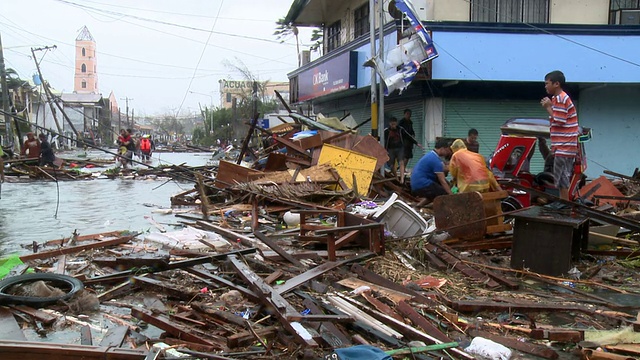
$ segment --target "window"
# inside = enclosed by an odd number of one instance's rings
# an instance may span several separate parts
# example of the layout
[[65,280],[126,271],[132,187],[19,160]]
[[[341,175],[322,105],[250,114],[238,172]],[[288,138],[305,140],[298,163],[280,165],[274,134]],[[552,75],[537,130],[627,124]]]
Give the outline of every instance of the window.
[[84,48],[82,48],[82,56],[85,57],[86,55],[86,49]]
[[341,25],[341,21],[339,20],[327,27],[327,53],[339,47],[340,45]]
[[86,64],[82,64],[81,67],[81,71],[82,73],[86,73],[87,69]]
[[354,38],[357,38],[368,33],[370,29],[369,14],[369,3],[365,3],[365,4],[361,6],[354,11]]
[[549,0],[471,0],[471,20],[478,22],[520,23],[548,23],[549,7]]
[[640,0],[611,0],[610,5],[610,17],[609,22],[610,24],[629,25],[636,25],[640,24]]
[[232,94],[230,93],[226,93],[226,102],[230,103],[231,101],[232,103]]
[[88,88],[87,87],[87,83],[84,79],[81,84],[81,87],[84,89]]

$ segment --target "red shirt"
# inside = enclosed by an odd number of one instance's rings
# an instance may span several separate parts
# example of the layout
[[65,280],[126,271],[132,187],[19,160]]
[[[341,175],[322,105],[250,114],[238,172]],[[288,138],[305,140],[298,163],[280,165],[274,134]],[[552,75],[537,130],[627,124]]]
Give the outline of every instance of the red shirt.
[[574,105],[569,96],[563,91],[559,94],[552,97],[552,107],[553,115],[550,119],[551,150],[558,156],[567,157],[573,157],[577,156],[578,148],[578,139],[579,129],[577,113]]

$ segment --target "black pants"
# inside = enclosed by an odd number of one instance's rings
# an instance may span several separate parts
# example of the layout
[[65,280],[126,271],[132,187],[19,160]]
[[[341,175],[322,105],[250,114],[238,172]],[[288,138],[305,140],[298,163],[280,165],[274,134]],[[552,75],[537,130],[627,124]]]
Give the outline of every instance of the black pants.
[[446,190],[438,183],[432,183],[432,184],[424,188],[419,189],[412,192],[414,196],[427,198],[428,199],[433,199],[438,196],[447,195]]

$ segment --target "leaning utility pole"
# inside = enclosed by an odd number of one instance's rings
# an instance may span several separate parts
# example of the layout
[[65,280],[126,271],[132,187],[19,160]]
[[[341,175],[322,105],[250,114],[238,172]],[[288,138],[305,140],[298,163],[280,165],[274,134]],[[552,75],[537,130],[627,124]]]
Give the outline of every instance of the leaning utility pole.
[[11,133],[11,125],[9,113],[9,99],[7,83],[6,78],[6,72],[3,53],[2,41],[0,35],[0,84],[2,88],[2,93],[1,95],[2,99],[5,123],[6,134],[8,137]]
[[35,55],[35,49],[32,48],[31,50],[36,67],[40,78],[41,83],[42,83],[45,96],[49,105],[59,134],[62,134],[63,132],[56,115],[56,111],[52,100],[46,83],[43,78],[40,67]]

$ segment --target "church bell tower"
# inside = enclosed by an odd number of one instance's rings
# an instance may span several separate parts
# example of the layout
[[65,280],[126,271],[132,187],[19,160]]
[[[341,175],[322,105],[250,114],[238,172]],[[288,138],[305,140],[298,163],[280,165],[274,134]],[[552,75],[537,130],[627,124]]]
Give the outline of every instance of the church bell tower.
[[94,39],[86,26],[84,26],[76,39],[75,44],[76,50],[75,63],[74,92],[77,93],[98,94],[97,62],[96,55],[96,43]]

